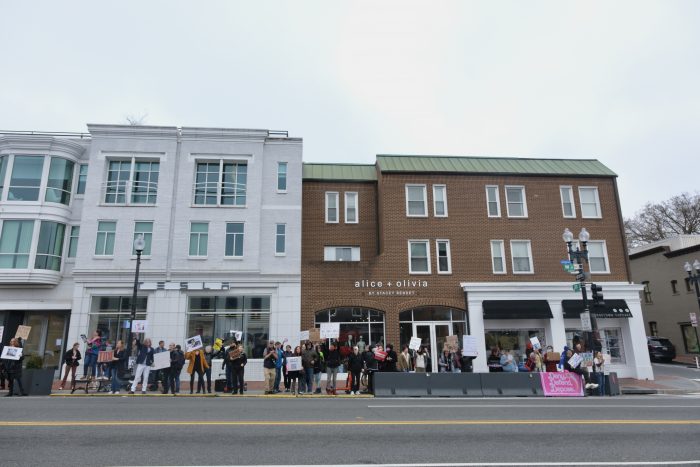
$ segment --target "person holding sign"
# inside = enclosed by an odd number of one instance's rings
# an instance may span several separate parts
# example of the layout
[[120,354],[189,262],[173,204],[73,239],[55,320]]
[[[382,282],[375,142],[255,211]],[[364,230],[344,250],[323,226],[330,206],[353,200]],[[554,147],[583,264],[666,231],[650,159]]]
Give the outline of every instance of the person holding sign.
[[72,381],[75,381],[75,376],[76,370],[79,364],[78,362],[81,358],[81,354],[79,350],[79,344],[80,343],[76,342],[71,349],[66,352],[63,359],[65,365],[65,373],[59,389],[63,390],[69,373],[71,373],[71,377]]
[[142,344],[138,339],[134,339],[133,346],[137,349],[136,366],[133,383],[128,394],[134,394],[141,379],[143,376],[142,390],[142,394],[146,394],[151,365],[153,364],[154,350],[151,345],[151,340],[147,338]]
[[205,370],[209,367],[202,348],[198,348],[185,354],[185,359],[190,361],[187,371],[190,375],[190,394],[193,394],[195,376],[195,372],[198,376],[197,393],[205,393],[204,376]]
[[111,395],[119,394],[122,386],[124,385],[124,381],[123,377],[126,371],[128,356],[122,340],[118,340],[114,350],[111,364]]
[[95,377],[96,375],[96,368],[98,355],[102,344],[102,331],[98,329],[95,330],[91,339],[86,339],[87,348],[85,353],[84,368],[83,367],[84,375],[83,375],[85,379],[88,375],[88,371],[90,371],[90,376]]
[[240,395],[243,395],[245,386],[244,379],[244,371],[247,361],[247,357],[243,349],[243,344],[234,344],[229,349],[229,354],[232,376],[232,394],[236,394],[237,390]]
[[329,394],[336,395],[336,388],[338,369],[341,363],[341,355],[335,344],[331,343],[326,358],[327,376],[326,393]]
[[[287,374],[290,382],[290,386],[292,395],[296,395],[298,388],[298,382],[301,376],[303,368],[298,370],[287,370]],[[303,358],[301,348],[300,346],[296,346],[293,353],[292,352],[291,357]],[[303,393],[302,391],[299,391],[299,395]]]
[[409,372],[413,370],[413,360],[410,354],[408,345],[404,345],[401,352],[398,357],[397,366],[397,370],[400,372]]
[[359,347],[354,345],[353,349],[353,353],[350,354],[348,358],[348,369],[351,375],[351,380],[352,384],[351,389],[351,394],[359,395],[360,394],[359,390],[361,374],[364,366],[364,361],[362,356],[359,351]]
[[[7,374],[9,386],[9,391],[6,397],[10,397],[14,395],[14,381],[18,383],[21,396],[25,396],[29,395],[24,390],[21,379],[22,377],[22,367],[23,355],[16,360],[10,359],[3,359]],[[20,338],[12,338],[10,341],[9,346],[18,348],[22,347]]]

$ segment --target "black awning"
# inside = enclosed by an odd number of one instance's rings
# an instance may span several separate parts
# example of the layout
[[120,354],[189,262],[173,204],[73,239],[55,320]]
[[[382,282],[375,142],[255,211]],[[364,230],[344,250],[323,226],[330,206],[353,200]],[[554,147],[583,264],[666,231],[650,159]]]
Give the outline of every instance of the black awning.
[[[618,300],[620,299],[607,300],[606,298],[604,307],[596,307],[592,306],[592,302],[589,302],[589,306],[590,312],[598,318],[629,318],[633,317],[625,300]],[[579,319],[580,315],[583,311],[583,300],[562,300],[563,313],[563,317],[568,318]]]
[[483,300],[483,315],[484,319],[551,319],[553,316],[547,300]]

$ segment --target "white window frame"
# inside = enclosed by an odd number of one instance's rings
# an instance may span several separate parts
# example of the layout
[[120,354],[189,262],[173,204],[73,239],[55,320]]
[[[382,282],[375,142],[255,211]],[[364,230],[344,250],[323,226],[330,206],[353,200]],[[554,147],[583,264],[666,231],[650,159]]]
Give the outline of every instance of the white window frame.
[[[452,274],[451,263],[451,257],[450,240],[446,239],[435,239],[436,255],[436,265],[438,274]],[[447,263],[447,270],[443,272],[440,268],[440,264],[439,245],[441,243],[446,243]]]
[[[193,259],[205,259],[208,257],[209,245],[209,229],[210,221],[202,221],[190,220],[190,226],[188,240],[188,258]],[[203,235],[206,235],[206,245],[207,255],[194,255],[190,254],[190,243],[193,235],[196,235],[197,239],[197,254],[201,250],[202,238]],[[193,232],[192,229],[193,224],[204,224],[208,227],[206,233],[200,232]]]
[[[569,185],[570,186],[560,186],[560,194],[562,210],[562,214],[564,218],[576,218],[576,210],[573,189],[573,187]],[[572,214],[568,216],[565,211],[564,191],[568,192],[569,196]]]
[[[433,187],[433,211],[434,217],[448,217],[447,189],[445,184],[434,184]],[[443,199],[444,210],[444,214],[437,214],[437,192],[441,190],[442,191]]]
[[[288,193],[288,169],[289,167],[288,162],[281,161],[277,163],[277,193]],[[282,175],[284,175],[284,189],[280,188],[280,182],[282,179]],[[283,166],[284,168],[284,172],[280,171]]]
[[[67,225],[67,227],[70,227],[67,238],[67,245],[65,249],[66,255],[66,261],[74,261],[77,256],[78,250],[78,243],[80,239],[80,225],[76,224],[71,225]],[[71,256],[71,246],[75,243],[75,254]],[[77,227],[77,235],[74,236],[73,233]]]
[[[93,251],[93,256],[96,258],[114,258],[114,249],[113,250],[111,254],[97,254],[97,243],[99,236],[100,232],[105,232],[105,247],[107,239],[110,233],[114,236],[114,248],[116,247],[116,235],[118,227],[118,221],[114,219],[98,219],[97,222],[96,235],[95,239],[96,239],[95,249]],[[99,231],[99,224],[102,222],[114,222],[114,231],[111,232],[107,231]]]
[[[275,256],[286,256],[286,223],[275,223]],[[278,238],[282,236],[282,243],[283,251],[278,251]],[[283,227],[283,231],[280,235],[279,228],[281,226]]]
[[[507,274],[507,265],[505,255],[505,251],[504,240],[491,240],[490,243],[491,253],[491,257],[492,273],[495,274],[502,275]],[[501,261],[502,271],[496,271],[493,266],[495,257],[494,252],[494,244],[500,244],[500,257]]]
[[[505,185],[504,189],[505,191],[506,203],[507,213],[507,217],[512,218],[527,218],[528,215],[525,186],[521,185]],[[523,215],[511,215],[510,210],[508,195],[508,189],[519,188],[522,193],[522,197]]]
[[337,254],[338,250],[343,249],[349,249],[351,253],[351,259],[348,261],[351,262],[357,262],[361,260],[361,252],[359,246],[339,245],[334,245],[330,246],[324,246],[324,261],[329,262],[349,262],[346,260],[339,259]]
[[[236,208],[241,209],[247,207],[249,198],[248,186],[250,161],[244,159],[223,157],[219,158],[194,157],[194,164],[191,207],[213,207]],[[233,164],[237,166],[246,166],[245,183],[239,183],[237,170],[235,171],[236,175],[236,182],[234,183],[233,194],[224,194],[225,189],[229,191],[229,188],[224,188],[224,165]],[[197,194],[198,187],[197,176],[199,174],[198,167],[199,164],[218,164],[218,168],[217,177],[215,182],[206,181],[199,183],[204,183],[204,193]],[[232,199],[236,201],[238,197],[245,198],[245,203],[241,204],[227,204],[222,201],[225,199]],[[216,196],[216,203],[206,203],[207,198],[212,196]],[[216,193],[209,193],[210,185],[215,183]],[[197,196],[202,196],[204,202],[197,203]],[[240,194],[237,190],[240,190],[244,192]],[[240,189],[240,185],[245,185]]]
[[[487,216],[491,218],[500,218],[501,216],[500,198],[499,189],[499,185],[486,185],[485,188],[486,197],[487,211]],[[497,214],[493,216],[490,212],[489,205],[490,202],[495,202],[497,209]],[[489,198],[489,188],[495,188],[496,199],[492,201]]]
[[[420,240],[408,240],[408,256],[409,274],[418,275],[428,275],[432,274],[431,264],[430,249],[430,241],[426,239],[422,239]],[[425,245],[427,260],[427,271],[413,271],[412,266],[411,246],[415,243],[421,243]]]
[[[132,244],[132,258],[136,258],[136,254],[133,246],[134,242],[139,235],[143,235],[146,247],[150,250],[148,254],[146,254],[146,248],[144,249],[142,254],[142,258],[149,258],[152,256],[152,252],[153,244],[152,245],[153,238],[154,220],[134,220],[134,226]],[[136,225],[139,223],[150,223],[151,227],[151,232],[142,232],[136,230]]]
[[[532,253],[531,240],[521,239],[510,240],[511,264],[512,270],[512,274],[523,275],[530,275],[534,274],[534,270],[533,259]],[[514,241],[515,243],[526,242],[527,246],[529,258],[529,271],[517,271],[515,267],[514,257],[513,252],[513,245]]]
[[[358,192],[344,192],[344,222],[347,224],[355,224],[359,223],[359,206],[358,204],[359,196]],[[355,221],[349,221],[348,218],[349,206],[348,199],[354,197],[354,201]]]
[[[106,175],[100,200],[101,205],[108,206],[158,206],[158,189],[159,187],[162,163],[161,158],[157,155],[122,156],[113,154],[109,154],[105,159],[106,163],[105,165]],[[145,195],[146,199],[152,196],[155,200],[152,202],[133,202],[135,181],[135,174],[138,172],[135,167],[138,162],[158,163],[158,182],[150,182],[150,176],[147,185],[148,190],[151,183],[155,184],[155,193],[153,194],[147,191]],[[110,170],[110,164],[113,162],[130,162],[129,178],[122,185],[119,180],[115,181],[116,185],[115,192],[109,193],[115,197],[115,202],[107,202],[108,191],[110,187],[110,182],[109,178]],[[119,195],[121,189],[124,197],[124,202],[117,202]],[[149,174],[154,172],[149,170]]]
[[[245,222],[234,221],[224,223],[224,259],[243,259],[245,254]],[[237,224],[243,226],[242,232],[238,233],[228,233],[228,224]],[[234,239],[233,243],[232,254],[227,256],[226,251],[226,246],[227,240],[229,235],[232,235]],[[241,255],[235,255],[235,249],[236,251],[235,244],[236,244],[235,240],[237,235],[241,235]]]
[[[405,193],[406,215],[408,217],[428,217],[427,192],[427,186],[424,184],[405,184]],[[423,200],[423,214],[409,214],[409,188],[415,188],[422,188]]]
[[[602,218],[602,212],[600,203],[599,192],[598,187],[594,186],[578,186],[580,209],[582,218],[587,218],[598,219]],[[582,190],[593,190],[595,197],[596,208],[597,212],[597,216],[590,216],[584,215],[583,203],[581,194]]]
[[[610,263],[608,258],[607,245],[605,240],[589,240],[587,243],[587,248],[589,251],[589,258],[588,260],[589,270],[591,274],[610,274]],[[592,270],[590,260],[590,250],[589,248],[591,243],[602,244],[603,255],[604,261],[605,259],[606,270],[602,271],[596,271]]]
[[[339,192],[325,192],[325,223],[339,223],[339,213],[340,209],[339,202]],[[329,200],[331,197],[335,197],[335,204],[336,216],[335,220],[329,220]]]

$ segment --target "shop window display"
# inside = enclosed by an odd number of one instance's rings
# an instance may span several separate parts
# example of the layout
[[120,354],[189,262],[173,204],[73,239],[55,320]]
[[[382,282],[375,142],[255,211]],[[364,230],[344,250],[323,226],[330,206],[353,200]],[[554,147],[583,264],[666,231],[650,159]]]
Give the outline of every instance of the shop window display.
[[506,330],[485,330],[486,351],[489,352],[493,347],[497,347],[502,350],[511,350],[515,358],[521,362],[525,359],[528,344],[531,343],[530,338],[537,337],[543,347],[547,346],[544,328],[536,328],[534,329]]
[[384,327],[384,315],[382,311],[356,307],[340,307],[321,311],[316,313],[315,320],[316,327],[320,327],[320,323],[340,323],[340,331],[338,340],[340,353],[344,357],[350,354],[354,345],[358,345],[361,353],[368,345],[385,344],[384,339],[385,332]]

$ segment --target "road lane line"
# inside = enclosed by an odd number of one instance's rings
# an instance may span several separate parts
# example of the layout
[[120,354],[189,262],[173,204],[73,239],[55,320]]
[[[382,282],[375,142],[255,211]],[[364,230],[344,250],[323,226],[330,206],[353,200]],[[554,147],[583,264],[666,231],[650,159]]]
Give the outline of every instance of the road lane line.
[[700,409],[700,405],[632,405],[612,404],[588,405],[566,404],[550,405],[526,404],[514,406],[510,405],[482,404],[439,404],[411,405],[407,404],[403,405],[392,405],[368,405],[367,408],[491,408],[512,409],[513,407],[522,408],[535,408],[539,409],[562,408],[684,408],[682,409],[691,408]]
[[393,421],[379,420],[372,420],[352,421],[348,420],[300,421],[277,421],[273,420],[261,421],[195,421],[191,420],[177,421],[136,420],[128,421],[0,421],[0,427],[97,427],[136,426],[265,426],[271,427],[278,426],[322,426],[333,425],[351,426],[355,425],[360,426],[374,425],[419,426],[433,425],[452,426],[510,425],[700,425],[700,420],[655,420],[651,419],[623,420],[539,420],[397,420]]
[[[565,466],[650,466],[691,465],[700,465],[700,460],[682,461],[607,461],[585,462],[502,462],[443,463],[403,463],[381,464],[370,464],[374,467],[483,467],[506,467]],[[328,464],[286,464],[290,467],[320,467]],[[367,464],[332,464],[336,467],[367,467]],[[279,467],[278,463],[268,465],[258,465],[238,466],[241,467]]]

